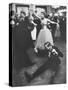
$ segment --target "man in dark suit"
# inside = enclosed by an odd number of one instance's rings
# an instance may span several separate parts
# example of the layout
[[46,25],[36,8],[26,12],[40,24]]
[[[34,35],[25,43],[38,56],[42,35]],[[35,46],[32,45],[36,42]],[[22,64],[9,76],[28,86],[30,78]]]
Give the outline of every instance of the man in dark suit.
[[55,46],[50,45],[50,43],[48,41],[45,45],[45,50],[40,51],[42,50],[38,50],[38,54],[42,53],[40,54],[42,54],[43,51],[45,55],[46,54],[47,59],[46,57],[47,61],[39,68],[38,68],[36,72],[33,72],[35,73],[31,76],[26,72],[25,74],[29,82],[33,79],[41,74],[48,69],[50,69],[56,72],[59,66],[60,62],[60,61],[59,57],[63,57],[63,55],[61,51]]
[[33,28],[33,24],[29,23],[28,19],[27,21],[28,21],[27,23],[25,19],[24,21],[20,22],[20,24],[14,28],[14,30],[12,32],[12,39],[13,43],[12,41],[13,47],[13,54],[14,52],[13,59],[13,66],[16,70],[20,70],[24,67],[27,66],[32,65],[32,64],[27,54],[27,50],[34,45],[33,44],[31,37],[31,31],[34,27]]
[[66,43],[66,17],[62,17],[61,19],[60,17],[60,24],[59,22],[60,26],[61,38],[63,41],[64,39]]
[[33,19],[34,23],[38,24],[36,26],[37,31],[36,36],[37,39],[40,29],[41,31],[42,25],[41,26],[41,21],[35,14],[37,13],[33,13],[32,17],[33,15],[34,19],[34,21]]
[[41,22],[39,19],[34,19],[34,22],[38,25],[36,26],[37,30],[36,39],[38,37],[39,31],[40,31],[42,27]]
[[[56,24],[50,24],[51,26],[53,39],[55,42],[55,34],[56,28]],[[57,22],[57,17],[53,17],[51,20],[55,22]]]

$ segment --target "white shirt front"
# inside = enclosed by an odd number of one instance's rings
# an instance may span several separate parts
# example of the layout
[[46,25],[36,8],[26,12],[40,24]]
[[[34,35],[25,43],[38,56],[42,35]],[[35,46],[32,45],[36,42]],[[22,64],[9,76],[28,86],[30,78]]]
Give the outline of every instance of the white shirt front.
[[37,30],[35,26],[31,33],[32,40],[36,40],[36,36]]

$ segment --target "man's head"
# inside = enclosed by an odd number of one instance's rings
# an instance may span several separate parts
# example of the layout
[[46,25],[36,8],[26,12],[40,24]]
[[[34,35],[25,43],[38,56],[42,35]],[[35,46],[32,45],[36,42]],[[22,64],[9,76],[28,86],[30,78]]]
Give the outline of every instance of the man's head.
[[23,10],[22,12],[21,10],[20,15],[22,18],[25,18],[26,14]]
[[14,11],[10,11],[9,16],[10,18],[14,19],[16,14]]

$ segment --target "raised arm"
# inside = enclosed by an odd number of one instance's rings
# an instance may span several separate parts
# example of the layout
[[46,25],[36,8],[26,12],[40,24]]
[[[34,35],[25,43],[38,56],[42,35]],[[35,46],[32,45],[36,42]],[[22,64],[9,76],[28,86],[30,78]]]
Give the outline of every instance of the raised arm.
[[56,22],[52,21],[49,19],[47,19],[47,21],[53,24],[58,24]]
[[33,16],[34,17],[41,20],[41,16],[40,18],[34,11]]

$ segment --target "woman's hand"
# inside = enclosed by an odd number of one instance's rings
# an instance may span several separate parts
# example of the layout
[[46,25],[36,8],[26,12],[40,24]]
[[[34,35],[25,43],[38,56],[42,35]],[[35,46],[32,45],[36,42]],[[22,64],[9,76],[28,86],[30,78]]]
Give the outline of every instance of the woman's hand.
[[38,52],[37,48],[34,48],[34,50],[37,54]]

